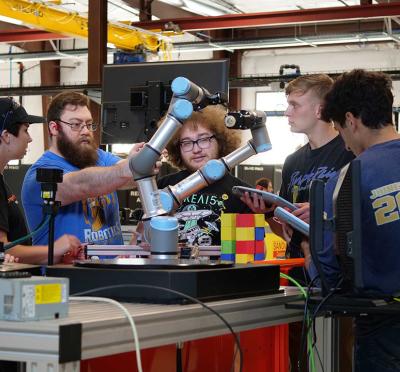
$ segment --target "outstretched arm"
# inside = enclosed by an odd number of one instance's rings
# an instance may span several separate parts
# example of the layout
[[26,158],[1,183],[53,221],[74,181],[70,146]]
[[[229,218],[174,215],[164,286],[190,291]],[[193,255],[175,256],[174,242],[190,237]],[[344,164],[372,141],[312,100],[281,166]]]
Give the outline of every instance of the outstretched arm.
[[[48,253],[48,245],[31,246],[21,245],[17,245],[5,251],[6,253],[16,258],[19,262],[33,264],[43,264],[47,263]],[[82,249],[81,242],[74,236],[65,234],[54,242],[54,261],[57,263],[61,261],[65,253],[70,252],[72,257],[78,257],[79,253]],[[0,230],[0,241],[4,243],[8,243],[6,231]]]
[[[113,192],[118,189],[127,189],[135,186],[129,166],[129,160],[137,155],[143,147],[144,143],[140,143],[134,145],[129,154],[127,159],[121,160],[113,166],[101,167],[89,167],[75,172],[71,172],[64,175],[62,183],[58,185],[57,198],[63,205],[67,205],[77,201],[96,196],[103,195]],[[161,166],[161,162],[157,162],[153,173],[157,174]]]
[[113,166],[103,167],[90,167],[74,172],[69,173],[64,175],[62,183],[58,184],[58,189],[56,199],[61,202],[62,205],[67,205],[80,200],[101,195],[107,194],[116,190],[126,184],[132,177],[129,167],[128,159],[124,159]]

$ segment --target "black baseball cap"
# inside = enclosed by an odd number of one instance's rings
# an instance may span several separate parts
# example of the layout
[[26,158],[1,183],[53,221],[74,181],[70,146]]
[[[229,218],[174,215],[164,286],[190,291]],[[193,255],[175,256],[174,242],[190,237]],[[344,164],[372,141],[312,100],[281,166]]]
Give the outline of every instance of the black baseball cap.
[[8,129],[17,124],[26,123],[30,124],[37,123],[45,123],[45,118],[40,116],[30,115],[27,113],[25,109],[14,100],[9,97],[7,98],[0,98],[0,134],[4,129]]

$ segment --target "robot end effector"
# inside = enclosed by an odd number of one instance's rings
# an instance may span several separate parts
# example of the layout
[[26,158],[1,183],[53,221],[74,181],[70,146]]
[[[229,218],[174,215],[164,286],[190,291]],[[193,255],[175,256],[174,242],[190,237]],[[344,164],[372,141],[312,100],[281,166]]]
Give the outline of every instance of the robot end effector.
[[272,148],[266,126],[266,115],[264,111],[255,111],[239,110],[241,111],[228,112],[225,118],[225,124],[228,128],[233,129],[250,129],[252,134],[252,138],[251,142],[254,146],[256,150],[256,153],[264,152],[269,150]]
[[229,112],[225,117],[225,125],[231,129],[251,129],[252,139],[245,145],[222,158],[228,169],[230,169],[256,154],[270,150],[272,147],[266,126],[266,114],[262,111],[251,111],[242,110],[234,112]]

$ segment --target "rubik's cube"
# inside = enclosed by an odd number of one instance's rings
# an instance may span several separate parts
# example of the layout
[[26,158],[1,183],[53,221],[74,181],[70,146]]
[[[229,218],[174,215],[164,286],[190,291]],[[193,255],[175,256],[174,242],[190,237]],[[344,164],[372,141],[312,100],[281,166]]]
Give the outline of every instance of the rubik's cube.
[[257,260],[265,260],[265,247],[264,243],[265,231],[265,222],[264,215],[260,214],[243,214],[223,213],[221,216],[221,260],[239,263],[248,263]]

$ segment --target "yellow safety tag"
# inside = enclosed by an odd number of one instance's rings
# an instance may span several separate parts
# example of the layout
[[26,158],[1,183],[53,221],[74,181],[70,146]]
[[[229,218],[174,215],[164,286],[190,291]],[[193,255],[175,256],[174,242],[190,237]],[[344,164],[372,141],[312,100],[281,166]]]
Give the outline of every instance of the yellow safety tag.
[[45,284],[43,285],[36,285],[35,288],[35,303],[37,304],[41,304],[58,303],[62,302],[62,284]]

